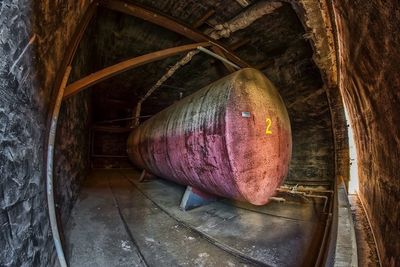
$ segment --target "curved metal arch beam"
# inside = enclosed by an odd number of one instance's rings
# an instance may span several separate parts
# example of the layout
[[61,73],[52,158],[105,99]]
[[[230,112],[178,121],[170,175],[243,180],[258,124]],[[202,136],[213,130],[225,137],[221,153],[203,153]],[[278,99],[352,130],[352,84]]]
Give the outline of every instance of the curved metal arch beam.
[[88,6],[73,35],[70,41],[56,76],[51,97],[52,101],[49,110],[49,115],[46,128],[47,130],[45,140],[46,144],[45,159],[46,185],[46,189],[48,209],[50,225],[54,244],[59,262],[61,267],[68,267],[63,248],[62,242],[60,235],[57,219],[57,212],[55,208],[54,197],[54,182],[53,175],[54,153],[55,139],[59,112],[65,87],[71,70],[70,66],[76,53],[78,47],[87,28],[97,9],[98,3],[95,1]]
[[[237,65],[243,67],[250,67],[250,65],[235,55],[235,53],[221,43],[206,35],[202,33],[197,31],[189,26],[182,23],[172,18],[145,7],[123,0],[100,0],[100,5],[109,9],[116,11],[139,18],[164,28],[182,35],[183,36],[196,42],[213,42],[216,46],[211,49],[217,54],[228,59]],[[230,67],[226,67],[231,71],[235,71],[228,65]]]
[[175,47],[162,50],[136,57],[130,59],[105,68],[100,70],[85,77],[71,84],[66,87],[63,99],[65,99],[89,87],[102,81],[110,78],[116,75],[133,68],[149,63],[169,57],[181,53],[196,49],[199,47],[208,47],[214,44],[207,42],[203,42]]

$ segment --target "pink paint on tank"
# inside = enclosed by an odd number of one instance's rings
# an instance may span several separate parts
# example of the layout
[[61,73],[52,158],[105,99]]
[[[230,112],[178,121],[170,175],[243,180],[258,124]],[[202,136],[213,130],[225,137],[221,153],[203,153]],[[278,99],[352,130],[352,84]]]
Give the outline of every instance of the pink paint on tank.
[[128,139],[128,154],[135,165],[163,178],[182,184],[191,186],[201,191],[258,205],[266,204],[287,175],[291,154],[291,132],[289,118],[283,102],[274,86],[261,72],[249,68],[238,71],[207,86],[160,112],[133,131]]

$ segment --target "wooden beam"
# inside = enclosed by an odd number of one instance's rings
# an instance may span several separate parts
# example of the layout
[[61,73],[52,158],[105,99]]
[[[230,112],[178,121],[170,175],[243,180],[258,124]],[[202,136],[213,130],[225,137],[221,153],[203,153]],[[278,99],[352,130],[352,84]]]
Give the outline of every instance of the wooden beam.
[[116,75],[123,72],[136,67],[152,62],[166,58],[181,53],[196,49],[198,46],[207,47],[213,45],[207,41],[203,43],[198,43],[180,46],[166,49],[154,52],[144,55],[133,58],[119,63],[105,68],[101,70],[91,74],[71,84],[66,87],[64,95],[64,99],[73,95],[91,86]]
[[100,98],[100,96],[97,101],[101,103],[102,102],[106,102],[108,104],[113,104],[121,106],[121,108],[131,107],[132,102],[127,100],[123,100],[112,98],[108,98],[104,97]]
[[271,58],[271,60],[267,60],[262,63],[259,64],[254,66],[254,68],[255,68],[261,71],[267,67],[275,63],[274,62]]
[[130,156],[126,155],[104,155],[96,154],[92,154],[91,157],[98,158],[127,158]]
[[213,42],[224,51],[224,54],[220,54],[221,51],[213,47],[212,50],[221,56],[226,56],[229,60],[242,67],[250,67],[249,64],[245,62],[237,56],[230,50],[220,43],[212,38],[204,34],[197,31],[189,26],[182,23],[172,18],[166,16],[157,12],[130,2],[118,0],[104,0],[100,1],[101,5],[112,10],[127,14],[144,20],[164,28],[182,35],[196,42]]
[[96,125],[92,127],[93,132],[94,131],[102,132],[119,133],[124,133],[131,132],[132,130],[131,128],[121,127],[114,127],[100,126]]
[[198,28],[204,24],[211,16],[215,14],[215,10],[214,9],[210,9],[194,23],[193,22],[193,26],[191,26],[195,29]]
[[231,50],[234,51],[247,44],[252,40],[245,38],[247,39],[242,39],[232,44],[230,47]]
[[236,0],[236,2],[244,8],[248,6],[250,3],[246,0]]

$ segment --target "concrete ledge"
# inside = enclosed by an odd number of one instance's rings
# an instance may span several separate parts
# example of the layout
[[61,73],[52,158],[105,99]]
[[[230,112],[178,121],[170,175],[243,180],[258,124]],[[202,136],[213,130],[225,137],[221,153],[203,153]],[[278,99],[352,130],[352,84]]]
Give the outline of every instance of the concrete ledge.
[[357,267],[358,265],[357,245],[356,241],[355,230],[348,197],[346,190],[342,182],[338,187],[338,226],[336,248],[335,256],[335,260],[334,267]]

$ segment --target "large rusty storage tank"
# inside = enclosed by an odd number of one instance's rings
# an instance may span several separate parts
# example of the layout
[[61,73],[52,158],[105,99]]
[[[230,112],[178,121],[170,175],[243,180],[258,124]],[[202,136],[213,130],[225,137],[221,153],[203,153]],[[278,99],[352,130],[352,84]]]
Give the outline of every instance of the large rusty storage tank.
[[205,192],[258,205],[266,204],[270,197],[274,195],[276,189],[283,181],[288,172],[288,167],[291,156],[291,131],[289,118],[284,103],[272,83],[258,70],[248,68],[240,70],[205,87],[160,112],[131,132],[128,141],[128,153],[131,160],[136,166],[142,168],[155,175],[181,184],[188,185]]

